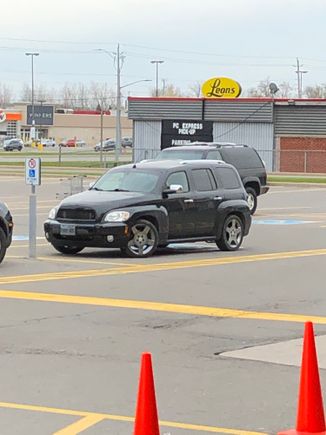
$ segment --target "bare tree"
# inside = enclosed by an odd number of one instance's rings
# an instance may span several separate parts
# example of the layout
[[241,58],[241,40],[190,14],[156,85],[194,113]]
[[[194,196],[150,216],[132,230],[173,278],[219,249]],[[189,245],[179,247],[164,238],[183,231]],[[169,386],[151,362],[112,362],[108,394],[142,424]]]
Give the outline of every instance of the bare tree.
[[102,108],[102,110],[108,110],[112,107],[115,107],[115,93],[111,87],[106,83],[102,83],[92,82],[90,86],[89,94],[91,98],[92,104],[94,106],[97,108]]
[[256,88],[252,88],[248,89],[248,93],[247,91],[249,97],[270,97],[271,95],[270,91],[269,86],[271,82],[269,77],[268,77],[265,79],[260,81],[257,86]]
[[30,102],[32,98],[32,95],[31,88],[27,83],[23,83],[20,95],[21,100],[25,102]]
[[318,85],[306,87],[304,93],[306,97],[311,98],[326,98],[326,83]]
[[199,81],[195,81],[194,83],[189,86],[190,96],[193,97],[197,97],[197,98],[201,96],[201,82]]
[[284,81],[278,85],[279,89],[279,91],[277,94],[278,97],[284,98],[288,98],[292,96],[292,93],[293,89],[289,83]]
[[3,84],[0,84],[0,107],[3,108],[7,107],[12,101],[13,93],[11,89],[7,86]]
[[[164,87],[164,89],[159,89],[158,92],[159,96],[181,97],[186,95],[181,91],[181,89],[170,83],[165,82]],[[156,96],[156,89],[152,89],[151,92],[151,96]]]

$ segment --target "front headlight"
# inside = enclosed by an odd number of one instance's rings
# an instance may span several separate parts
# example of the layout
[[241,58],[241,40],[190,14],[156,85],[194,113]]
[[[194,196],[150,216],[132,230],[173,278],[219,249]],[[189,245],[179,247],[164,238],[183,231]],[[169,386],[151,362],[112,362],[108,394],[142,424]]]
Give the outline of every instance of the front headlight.
[[54,219],[55,219],[57,211],[57,210],[56,206],[55,208],[52,208],[49,213],[48,218],[53,220]]
[[106,222],[124,222],[128,220],[130,216],[130,213],[126,211],[112,211],[114,212],[110,212],[105,215],[104,220]]

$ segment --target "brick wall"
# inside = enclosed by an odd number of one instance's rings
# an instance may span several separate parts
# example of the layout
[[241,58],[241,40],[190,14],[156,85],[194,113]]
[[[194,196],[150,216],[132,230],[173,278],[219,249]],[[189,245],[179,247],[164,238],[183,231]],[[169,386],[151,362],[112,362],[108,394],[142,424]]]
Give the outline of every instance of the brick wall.
[[326,137],[281,137],[279,141],[280,159],[279,158],[281,172],[296,172],[319,173],[326,173]]

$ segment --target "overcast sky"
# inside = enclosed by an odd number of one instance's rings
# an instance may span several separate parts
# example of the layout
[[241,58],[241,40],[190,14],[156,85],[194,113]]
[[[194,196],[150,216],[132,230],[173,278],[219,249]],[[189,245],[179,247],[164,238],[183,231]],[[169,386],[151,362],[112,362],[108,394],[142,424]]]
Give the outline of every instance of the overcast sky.
[[226,76],[236,79],[246,90],[267,77],[278,83],[285,81],[296,87],[295,61],[297,56],[308,73],[304,74],[304,85],[312,85],[326,82],[326,55],[325,51],[326,31],[326,0],[97,0],[93,1],[85,0],[17,0],[2,2],[0,19],[0,83],[10,85],[18,94],[23,84],[31,81],[30,59],[23,54],[27,51],[38,51],[40,55],[35,61],[35,81],[51,87],[59,87],[66,83],[88,83],[92,81],[108,82],[113,88],[115,82],[113,61],[108,54],[95,51],[100,47],[110,52],[115,51],[118,41],[126,57],[122,72],[122,84],[143,79],[153,79],[152,83],[141,83],[128,87],[124,91],[133,95],[148,95],[150,86],[154,87],[155,70],[150,61],[154,59],[165,60],[159,70],[160,77],[184,90],[192,83],[216,76]]

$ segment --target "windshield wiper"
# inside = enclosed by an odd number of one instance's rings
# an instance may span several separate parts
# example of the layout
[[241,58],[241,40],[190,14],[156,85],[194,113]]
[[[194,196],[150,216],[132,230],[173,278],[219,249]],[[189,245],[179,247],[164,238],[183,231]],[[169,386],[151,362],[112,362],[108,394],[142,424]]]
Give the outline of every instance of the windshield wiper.
[[102,189],[97,187],[93,187],[89,190],[103,191],[105,189]]
[[108,191],[123,192],[128,192],[130,191],[126,189],[116,188],[117,189],[112,189]]

